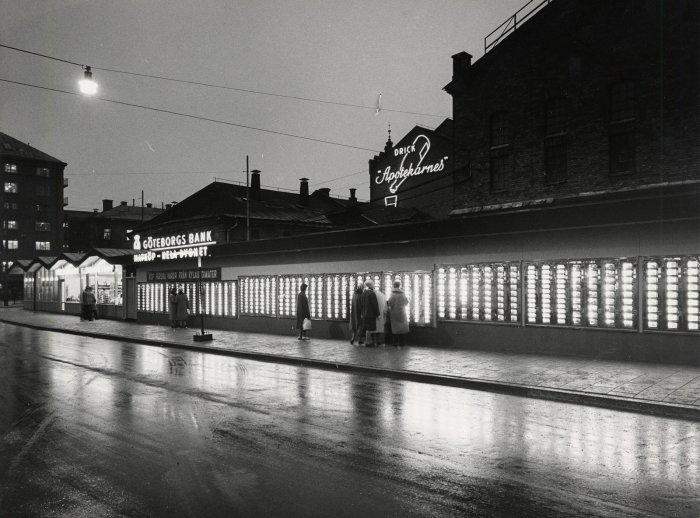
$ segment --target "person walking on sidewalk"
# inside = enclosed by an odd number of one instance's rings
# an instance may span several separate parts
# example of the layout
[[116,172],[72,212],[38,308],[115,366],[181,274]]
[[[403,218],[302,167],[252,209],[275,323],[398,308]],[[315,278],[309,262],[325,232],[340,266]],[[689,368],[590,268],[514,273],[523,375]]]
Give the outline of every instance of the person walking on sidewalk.
[[380,315],[377,297],[374,291],[374,284],[372,280],[368,280],[364,282],[366,288],[362,295],[361,300],[363,315],[363,325],[366,336],[365,347],[371,347],[375,346],[375,338],[374,334],[376,330],[377,318]]
[[309,304],[306,292],[308,285],[303,282],[300,287],[300,291],[297,296],[296,307],[296,319],[297,329],[299,329],[299,333],[298,340],[308,340],[307,331],[304,327],[305,321],[306,320],[310,321],[311,316]]
[[364,332],[362,326],[362,307],[360,302],[363,291],[363,285],[359,284],[354,291],[351,303],[350,319],[349,326],[351,334],[350,344],[353,344],[356,339],[360,345],[364,344]]
[[81,301],[82,315],[81,320],[86,320],[93,321],[95,317],[96,309],[95,311],[96,303],[96,299],[93,290],[92,286],[87,286],[81,295]]
[[172,288],[169,293],[168,299],[169,305],[169,312],[171,327],[173,328],[177,327],[177,290],[174,288]]
[[398,347],[404,345],[404,339],[409,330],[408,316],[406,310],[409,303],[408,299],[401,288],[400,280],[393,283],[393,288],[387,303],[389,311],[389,317],[391,329],[393,345]]
[[180,289],[177,294],[175,298],[176,312],[176,317],[177,327],[187,328],[188,312],[190,308],[190,304],[188,298],[182,289]]

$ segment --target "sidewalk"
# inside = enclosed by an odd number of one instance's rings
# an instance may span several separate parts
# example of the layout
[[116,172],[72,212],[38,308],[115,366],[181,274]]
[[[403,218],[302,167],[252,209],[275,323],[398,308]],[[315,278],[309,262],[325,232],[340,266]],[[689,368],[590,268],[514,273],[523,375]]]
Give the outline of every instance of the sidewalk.
[[20,325],[33,328],[164,347],[171,347],[222,354],[244,358],[374,375],[538,398],[696,420],[700,420],[700,367],[523,354],[515,354],[421,346],[365,348],[351,345],[345,341],[313,338],[301,343],[296,337],[217,330],[207,330],[215,336],[212,342],[194,342],[192,337],[197,329],[172,329],[168,327],[110,320],[82,322],[75,316],[26,311],[19,307],[0,307],[0,322]]

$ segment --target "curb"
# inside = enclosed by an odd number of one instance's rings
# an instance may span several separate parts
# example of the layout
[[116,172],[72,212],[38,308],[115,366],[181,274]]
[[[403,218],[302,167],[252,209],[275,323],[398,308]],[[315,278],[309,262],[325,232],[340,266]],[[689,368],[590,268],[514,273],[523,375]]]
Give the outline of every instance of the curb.
[[179,349],[227,356],[258,361],[316,368],[341,372],[360,374],[475,390],[588,406],[665,417],[696,421],[700,421],[700,408],[679,404],[672,405],[648,400],[643,400],[620,396],[612,396],[575,391],[469,378],[416,371],[396,370],[386,368],[334,362],[324,360],[241,350],[224,349],[213,346],[190,345],[185,343],[151,339],[59,328],[19,322],[0,318],[0,322],[33,329],[116,341],[136,343],[149,346]]

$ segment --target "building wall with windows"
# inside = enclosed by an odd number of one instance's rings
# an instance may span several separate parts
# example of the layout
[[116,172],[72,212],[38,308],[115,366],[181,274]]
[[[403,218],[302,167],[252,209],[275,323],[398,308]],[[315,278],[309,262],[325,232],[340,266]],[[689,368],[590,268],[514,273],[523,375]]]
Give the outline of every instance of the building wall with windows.
[[[1,182],[0,197],[1,221],[0,233],[2,237],[1,247],[3,272],[12,261],[43,255],[54,255],[62,249],[63,238],[62,227],[62,217],[64,202],[64,169],[66,164],[8,135],[0,133],[0,168]],[[13,289],[21,289],[21,278],[18,278]]]
[[444,88],[452,95],[455,132],[455,207],[457,211],[524,201],[557,198],[700,180],[700,148],[696,145],[700,127],[700,4],[693,0],[661,1],[555,0],[534,15],[473,64],[466,52],[453,56],[453,80]]

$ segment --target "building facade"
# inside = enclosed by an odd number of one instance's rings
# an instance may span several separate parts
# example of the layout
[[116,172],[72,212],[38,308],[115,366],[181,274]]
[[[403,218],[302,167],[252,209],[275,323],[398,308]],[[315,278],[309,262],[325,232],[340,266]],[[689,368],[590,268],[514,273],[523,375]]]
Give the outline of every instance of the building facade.
[[17,259],[30,258],[39,255],[51,255],[62,249],[63,239],[62,228],[64,200],[63,191],[65,186],[64,173],[65,163],[4,133],[0,133],[0,159],[2,179],[2,189],[0,193],[0,199],[2,243],[1,243],[3,282],[13,292],[21,293],[21,277],[7,277],[8,266]]
[[453,79],[444,89],[452,96],[455,146],[454,213],[497,208],[516,203],[545,203],[549,200],[700,181],[700,148],[697,143],[700,126],[700,45],[698,35],[700,4],[693,0],[662,1],[658,0],[553,0],[473,64],[465,51],[453,56]]
[[130,249],[132,245],[129,236],[133,229],[149,221],[171,207],[171,203],[162,208],[154,207],[152,203],[147,203],[142,207],[133,202],[130,206],[125,200],[115,207],[112,199],[104,199],[101,211],[64,210],[63,233],[64,231],[63,251],[78,252],[86,252],[95,248]]

